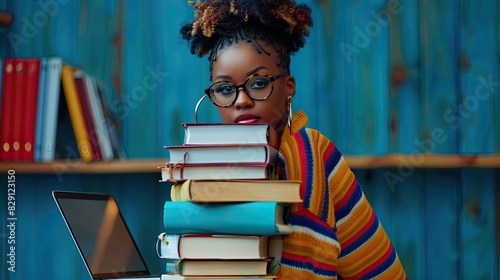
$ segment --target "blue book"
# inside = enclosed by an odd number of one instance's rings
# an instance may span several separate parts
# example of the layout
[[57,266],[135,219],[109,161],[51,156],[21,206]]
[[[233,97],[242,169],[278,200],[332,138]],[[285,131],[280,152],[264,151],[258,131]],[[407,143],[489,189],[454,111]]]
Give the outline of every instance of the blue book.
[[41,151],[40,160],[42,162],[52,162],[55,158],[56,135],[57,127],[57,119],[59,104],[60,93],[61,73],[63,62],[62,58],[58,57],[49,57],[46,62],[45,95],[43,115],[42,119],[44,123],[42,125]]
[[284,218],[288,209],[287,205],[277,202],[254,202],[232,203],[206,203],[178,202],[166,201],[164,207],[164,211],[163,220],[166,234],[221,234],[244,235],[287,235],[291,233],[292,227],[286,224]]
[[43,117],[45,105],[44,103],[46,98],[45,97],[46,90],[45,86],[46,80],[46,73],[47,57],[41,57],[40,60],[39,89],[38,87],[38,100],[37,105],[35,130],[34,149],[34,162],[41,162],[42,140],[42,135],[44,122]]

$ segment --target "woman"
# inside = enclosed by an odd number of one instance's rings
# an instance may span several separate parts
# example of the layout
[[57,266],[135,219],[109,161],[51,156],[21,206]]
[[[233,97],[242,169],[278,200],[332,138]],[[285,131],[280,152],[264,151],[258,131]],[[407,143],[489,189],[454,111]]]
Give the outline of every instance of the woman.
[[273,129],[272,145],[278,147],[285,166],[286,179],[302,180],[301,193],[304,203],[292,206],[288,220],[295,230],[292,234],[285,237],[280,266],[277,272],[278,279],[367,279],[371,278],[390,279],[406,279],[405,273],[396,252],[363,193],[353,174],[338,149],[324,136],[316,130],[305,128],[307,117],[301,110],[292,116],[292,102],[296,88],[295,78],[290,75],[290,55],[298,51],[303,45],[313,24],[309,6],[296,4],[292,1],[276,1],[250,0],[244,1],[210,0],[190,3],[196,10],[194,19],[181,28],[182,37],[190,44],[191,52],[200,56],[208,55],[212,82],[206,91],[212,103],[217,106],[224,123],[246,123],[263,122],[270,123]]

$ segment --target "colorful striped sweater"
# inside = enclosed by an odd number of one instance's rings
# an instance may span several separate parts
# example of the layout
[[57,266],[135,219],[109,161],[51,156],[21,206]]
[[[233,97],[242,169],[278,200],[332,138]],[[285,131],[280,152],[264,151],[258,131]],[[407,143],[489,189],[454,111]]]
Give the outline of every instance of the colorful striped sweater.
[[369,203],[364,195],[358,182],[339,151],[327,138],[315,130],[305,128],[308,118],[302,110],[293,115],[292,135],[287,127],[283,134],[280,147],[281,155],[285,165],[285,174],[288,179],[302,179],[301,192],[303,203],[292,206],[288,219],[294,230],[293,234],[285,236],[278,279],[373,279],[406,279],[405,273],[395,250]]

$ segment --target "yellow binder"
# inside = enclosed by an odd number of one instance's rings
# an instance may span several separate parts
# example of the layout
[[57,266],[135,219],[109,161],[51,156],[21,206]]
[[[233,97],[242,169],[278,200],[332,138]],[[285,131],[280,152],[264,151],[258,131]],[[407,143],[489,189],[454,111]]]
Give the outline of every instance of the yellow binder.
[[74,78],[74,69],[69,65],[63,65],[62,72],[62,79],[63,89],[67,104],[69,113],[75,136],[81,160],[85,162],[89,162],[93,160],[93,153],[90,141],[88,129],[86,126],[82,108],[77,90],[76,84]]

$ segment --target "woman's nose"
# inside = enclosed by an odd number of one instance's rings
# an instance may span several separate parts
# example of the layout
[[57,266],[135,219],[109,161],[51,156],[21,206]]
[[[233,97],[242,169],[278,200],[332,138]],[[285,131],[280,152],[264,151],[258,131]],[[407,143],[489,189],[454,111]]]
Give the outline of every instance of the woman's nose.
[[238,90],[238,93],[237,98],[234,104],[235,107],[240,109],[244,108],[248,108],[253,106],[253,104],[254,100],[248,95],[244,87],[240,87],[236,90]]

